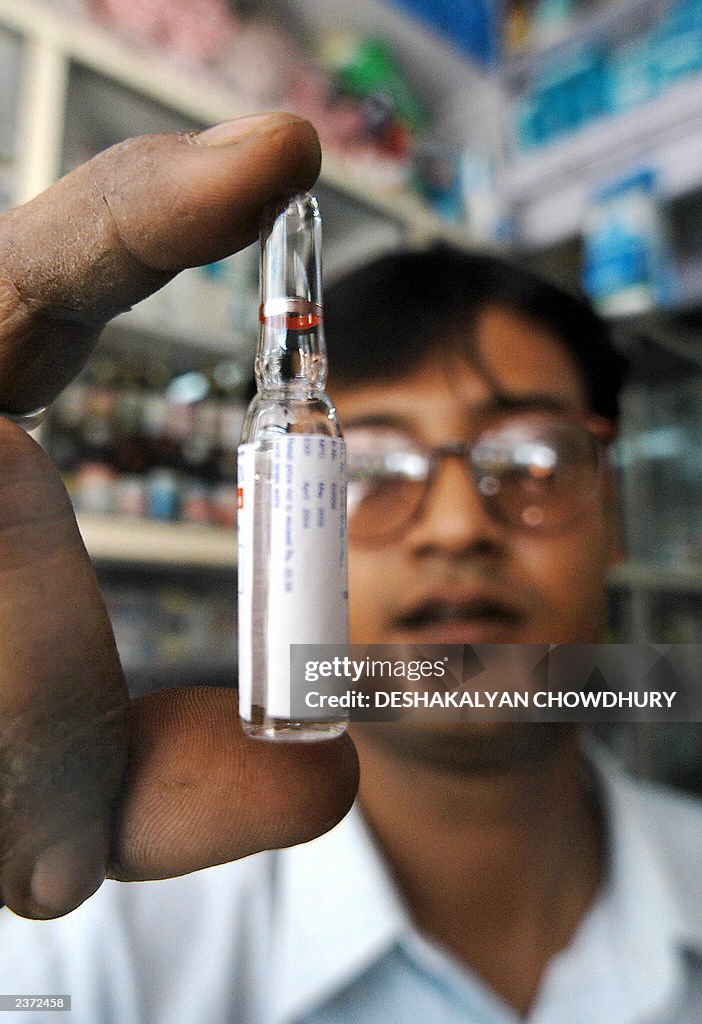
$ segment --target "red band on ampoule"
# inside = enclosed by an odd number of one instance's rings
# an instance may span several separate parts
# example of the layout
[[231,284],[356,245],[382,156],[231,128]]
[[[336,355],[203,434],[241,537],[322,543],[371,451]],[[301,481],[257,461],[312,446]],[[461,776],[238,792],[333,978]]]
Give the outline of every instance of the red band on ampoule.
[[283,326],[291,330],[302,331],[314,329],[320,325],[323,319],[322,306],[303,298],[279,297],[267,301],[260,306],[259,313],[259,319],[261,323],[282,327]]

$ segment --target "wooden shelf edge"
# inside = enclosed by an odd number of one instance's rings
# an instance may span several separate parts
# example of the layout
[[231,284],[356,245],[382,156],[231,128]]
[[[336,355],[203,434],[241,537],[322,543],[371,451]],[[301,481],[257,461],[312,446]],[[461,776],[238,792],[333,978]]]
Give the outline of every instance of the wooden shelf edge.
[[79,514],[77,518],[79,528],[90,557],[97,563],[118,563],[122,565],[176,567],[184,569],[235,569],[237,560],[236,534],[234,530],[183,523],[173,523],[124,518],[117,516],[103,516]]
[[[236,532],[231,529],[182,523],[172,523],[79,513],[77,517],[79,527],[89,553],[96,562],[143,566],[164,566],[181,568],[185,570],[198,568],[235,569],[237,562],[237,547]],[[609,587],[665,592],[702,593],[702,570],[695,567],[672,567],[637,561],[628,561],[613,567],[608,574]]]

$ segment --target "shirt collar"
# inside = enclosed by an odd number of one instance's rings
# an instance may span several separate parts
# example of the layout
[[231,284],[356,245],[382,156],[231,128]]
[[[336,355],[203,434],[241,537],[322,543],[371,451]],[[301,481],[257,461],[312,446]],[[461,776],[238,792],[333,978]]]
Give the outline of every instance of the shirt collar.
[[[674,847],[656,825],[655,804],[602,747],[588,744],[587,757],[592,765],[608,832],[608,868],[606,882],[569,947],[552,961],[543,980],[532,1019],[540,1024],[566,1019],[572,1011],[573,984],[581,993],[585,970],[593,971],[587,1001],[595,1000],[597,991],[606,1002],[592,1017],[613,1024],[629,1024],[662,1004],[682,978],[681,947],[690,949],[702,959],[702,895],[693,881],[691,861],[676,864]],[[321,838],[280,853],[274,994],[276,1024],[287,1024],[330,998],[414,929],[409,914],[357,806],[340,824]],[[616,948],[616,956],[603,961],[600,954]]]
[[587,1021],[607,1020],[608,1024],[631,1024],[644,1020],[663,1019],[675,995],[683,991],[685,966],[683,954],[686,949],[702,958],[702,897],[692,879],[686,884],[678,869],[676,851],[685,848],[678,835],[671,844],[667,841],[677,822],[690,832],[690,819],[683,813],[677,821],[680,805],[667,793],[632,779],[605,748],[590,742],[586,748],[607,831],[607,868],[601,889],[568,947],[550,961],[529,1019],[540,1024],[556,1024],[572,1015],[574,991],[587,991]]
[[312,842],[283,851],[281,855],[277,908],[275,1010],[273,1019],[281,1024],[296,1018],[328,998],[382,956],[411,924],[401,897],[356,804],[343,821],[328,833]]
[[627,773],[613,754],[599,743],[588,743],[585,753],[593,768],[603,804],[609,835],[608,843],[612,888],[650,916],[656,911],[666,915],[667,927],[662,918],[656,924],[671,945],[680,945],[702,958],[702,890],[700,886],[700,827],[702,823],[700,799],[654,784],[640,782]]

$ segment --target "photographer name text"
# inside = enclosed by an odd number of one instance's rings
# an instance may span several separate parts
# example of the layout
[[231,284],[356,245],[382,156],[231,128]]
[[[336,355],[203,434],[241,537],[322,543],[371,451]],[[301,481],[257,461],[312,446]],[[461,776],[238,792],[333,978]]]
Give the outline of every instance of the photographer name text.
[[678,691],[615,691],[611,690],[593,691],[469,691],[463,690],[422,692],[402,689],[398,690],[377,690],[371,693],[354,689],[332,695],[310,690],[305,696],[305,704],[311,709],[454,709],[468,708],[473,709],[587,709],[671,709]]

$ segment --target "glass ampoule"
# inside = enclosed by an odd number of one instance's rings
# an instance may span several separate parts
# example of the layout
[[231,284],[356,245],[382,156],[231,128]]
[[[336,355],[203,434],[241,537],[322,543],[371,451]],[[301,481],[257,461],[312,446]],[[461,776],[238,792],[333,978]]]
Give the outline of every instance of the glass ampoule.
[[346,551],[346,452],[335,410],[324,391],[327,370],[321,295],[321,221],[316,198],[306,193],[265,213],[261,228],[259,338],[255,362],[257,392],[245,416],[238,464],[239,618],[239,708],[245,733],[263,739],[305,740],[331,738],[345,729],[346,721],[342,711],[320,718],[291,708],[290,644],[346,644],[348,632]]

